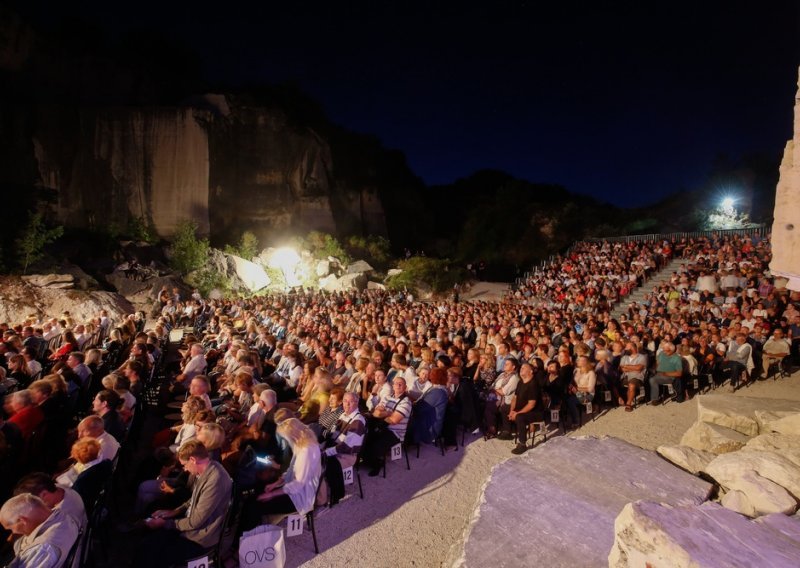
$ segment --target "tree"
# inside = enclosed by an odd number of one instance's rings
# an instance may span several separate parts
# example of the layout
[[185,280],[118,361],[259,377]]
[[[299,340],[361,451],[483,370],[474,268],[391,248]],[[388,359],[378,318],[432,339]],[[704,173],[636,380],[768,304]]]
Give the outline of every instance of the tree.
[[208,239],[198,239],[196,235],[197,225],[194,221],[186,220],[180,223],[177,230],[170,248],[171,259],[170,261],[173,268],[180,273],[186,274],[203,266],[208,261],[209,243]]
[[50,243],[61,237],[63,233],[63,227],[59,226],[48,228],[41,213],[37,212],[31,212],[29,218],[27,228],[21,237],[16,240],[16,247],[19,252],[20,263],[25,275],[29,266],[43,257],[43,251],[45,246]]

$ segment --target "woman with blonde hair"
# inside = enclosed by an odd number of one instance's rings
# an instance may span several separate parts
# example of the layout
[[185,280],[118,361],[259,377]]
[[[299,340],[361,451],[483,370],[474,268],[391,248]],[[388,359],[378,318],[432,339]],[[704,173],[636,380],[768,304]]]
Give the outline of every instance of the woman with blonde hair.
[[170,445],[170,449],[174,454],[180,448],[183,443],[195,438],[197,433],[196,420],[199,413],[206,409],[205,401],[200,397],[196,396],[190,396],[183,404],[181,409],[182,423],[178,427],[177,435],[174,443]]
[[261,524],[262,516],[269,515],[280,518],[294,512],[304,515],[313,509],[322,470],[320,449],[313,431],[296,418],[288,418],[277,426],[277,434],[287,441],[292,450],[293,456],[289,466],[285,473],[275,482],[267,485],[264,490],[256,499],[245,504],[239,529],[240,533],[251,529]]

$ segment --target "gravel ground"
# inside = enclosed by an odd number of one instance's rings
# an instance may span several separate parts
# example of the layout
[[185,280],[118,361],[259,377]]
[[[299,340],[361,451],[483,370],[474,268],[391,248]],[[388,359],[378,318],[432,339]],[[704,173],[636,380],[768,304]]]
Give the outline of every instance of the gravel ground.
[[[511,457],[512,443],[496,440],[485,441],[481,438],[467,435],[467,447],[442,455],[435,448],[423,447],[419,460],[412,449],[410,472],[406,470],[404,461],[389,463],[386,478],[370,478],[362,471],[365,499],[359,499],[356,486],[350,486],[345,500],[332,509],[318,512],[316,526],[321,553],[315,556],[310,532],[306,530],[303,535],[287,539],[287,566],[319,567],[361,566],[368,567],[442,567],[451,547],[459,541],[493,466]],[[690,401],[683,404],[670,403],[659,407],[639,407],[631,414],[619,409],[609,410],[571,435],[615,436],[649,450],[664,444],[677,444],[683,433],[696,419],[696,405]],[[774,381],[764,381],[739,391],[737,395],[800,400],[800,372],[791,377]]]

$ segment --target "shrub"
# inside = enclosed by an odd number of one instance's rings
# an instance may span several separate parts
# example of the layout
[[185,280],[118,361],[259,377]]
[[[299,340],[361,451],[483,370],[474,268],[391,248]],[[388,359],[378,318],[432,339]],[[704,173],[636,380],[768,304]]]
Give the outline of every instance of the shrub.
[[43,257],[44,247],[62,236],[63,232],[63,227],[59,226],[48,228],[41,213],[36,212],[32,212],[29,217],[28,224],[22,235],[17,240],[15,244],[19,255],[19,262],[25,274],[29,266]]
[[208,261],[209,247],[209,241],[206,239],[198,239],[196,234],[197,226],[195,222],[190,220],[185,220],[180,223],[173,239],[172,245],[170,247],[170,262],[172,267],[181,274],[187,274],[202,267]]
[[463,269],[456,266],[451,266],[449,260],[437,259],[426,257],[412,257],[400,262],[397,266],[404,272],[390,277],[386,282],[387,287],[394,290],[408,289],[416,292],[418,284],[422,282],[430,285],[433,291],[439,293],[444,293],[463,280],[464,274]]
[[221,291],[225,296],[229,295],[232,290],[232,282],[227,276],[207,266],[205,266],[188,275],[186,279],[187,284],[198,289],[203,296],[207,296],[212,290],[217,289]]
[[247,260],[251,260],[259,254],[260,250],[259,241],[255,234],[249,231],[245,231],[242,235],[238,247],[234,247],[230,245],[226,245],[224,249],[225,253],[239,256]]
[[347,250],[355,257],[360,257],[364,258],[373,265],[385,265],[391,259],[390,248],[390,241],[382,236],[377,236],[371,235],[367,237],[355,236],[348,237],[346,241]]
[[329,234],[316,231],[313,231],[308,234],[303,243],[305,248],[307,248],[316,259],[326,259],[329,255],[338,259],[344,264],[350,264],[351,258],[338,240],[333,236]]

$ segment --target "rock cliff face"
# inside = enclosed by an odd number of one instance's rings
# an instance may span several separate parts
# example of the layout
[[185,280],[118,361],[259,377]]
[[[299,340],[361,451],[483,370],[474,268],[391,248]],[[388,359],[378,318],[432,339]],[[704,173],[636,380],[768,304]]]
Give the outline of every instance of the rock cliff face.
[[59,220],[72,227],[99,227],[114,222],[125,225],[130,218],[140,217],[148,221],[159,235],[167,236],[173,233],[181,219],[194,218],[203,234],[209,231],[208,202],[209,157],[206,132],[202,123],[211,113],[190,108],[158,109],[114,109],[70,111],[51,107],[42,110],[37,126],[33,133],[33,150],[37,165],[38,183],[55,191],[58,197],[56,209]]
[[[12,114],[23,112],[27,118],[13,122],[16,160],[33,166],[30,174],[36,186],[55,190],[57,219],[70,227],[100,227],[112,222],[124,225],[132,218],[143,218],[160,236],[169,237],[182,219],[195,219],[201,232],[221,242],[234,242],[248,229],[264,240],[314,230],[343,234],[363,233],[382,235],[388,234],[382,203],[375,190],[336,183],[329,144],[309,128],[294,124],[279,110],[245,105],[218,95],[202,98],[203,104],[168,108],[85,108],[40,106],[17,109]],[[18,174],[10,173],[10,164],[3,164],[0,181],[19,183]]]
[[780,176],[776,191],[772,241],[773,258],[770,267],[773,274],[783,276],[789,279],[787,287],[792,290],[800,291],[800,78],[798,84],[798,92],[795,98],[793,139],[787,142],[780,168]]

